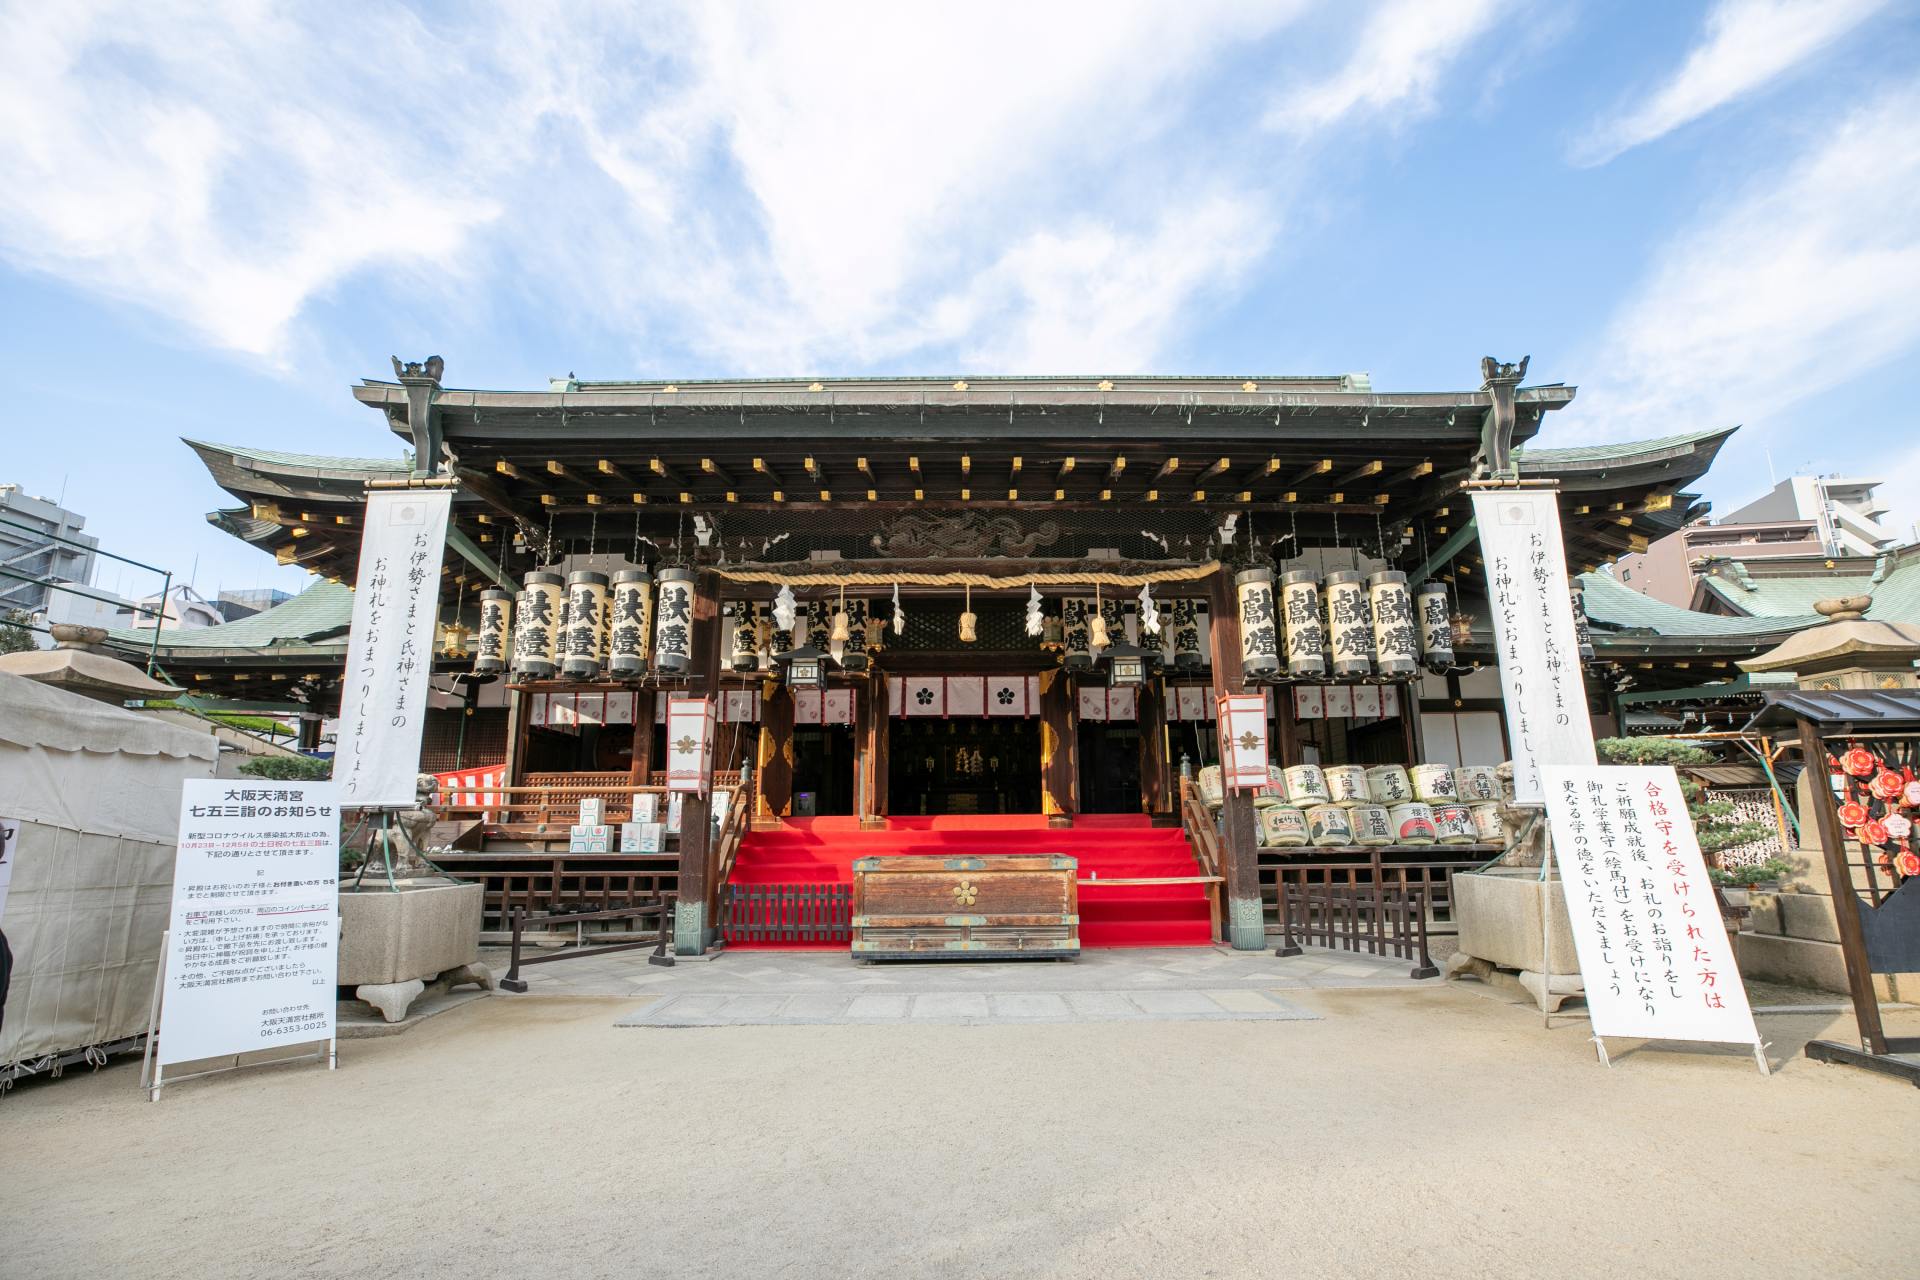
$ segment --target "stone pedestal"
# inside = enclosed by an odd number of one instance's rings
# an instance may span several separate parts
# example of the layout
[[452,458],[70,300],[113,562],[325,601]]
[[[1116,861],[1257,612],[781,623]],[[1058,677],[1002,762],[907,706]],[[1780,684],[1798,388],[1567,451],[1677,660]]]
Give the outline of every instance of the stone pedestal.
[[365,883],[358,892],[344,891],[339,895],[341,926],[338,985],[355,988],[355,997],[378,1008],[387,1022],[397,1022],[429,984],[453,985],[469,981],[491,991],[495,983],[489,970],[478,962],[484,886],[426,878],[398,880],[390,890],[384,880]]
[[1502,973],[1516,974],[1518,983],[1547,1011],[1557,1010],[1566,999],[1584,992],[1562,889],[1557,879],[1543,883],[1536,868],[1493,868],[1486,871],[1457,874],[1452,879],[1454,912],[1459,925],[1458,951],[1448,962],[1447,977],[1473,976],[1489,982]]

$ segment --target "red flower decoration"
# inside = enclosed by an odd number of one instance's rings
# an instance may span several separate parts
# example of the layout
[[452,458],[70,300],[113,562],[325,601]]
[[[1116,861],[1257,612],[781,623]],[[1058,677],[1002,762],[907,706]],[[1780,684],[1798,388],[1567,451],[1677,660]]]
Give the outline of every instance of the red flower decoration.
[[1903,795],[1904,803],[1910,806],[1920,806],[1920,781],[1910,781],[1905,784]]
[[1865,805],[1858,802],[1846,802],[1839,807],[1839,817],[1843,826],[1850,828],[1856,828],[1867,821],[1868,815]]
[[1868,819],[1861,829],[1860,838],[1867,844],[1877,846],[1887,844],[1889,840],[1889,834],[1884,824],[1876,819]]
[[1895,860],[1895,864],[1900,874],[1904,877],[1920,876],[1920,856],[1912,852],[1903,852]]
[[1857,777],[1865,777],[1873,773],[1880,765],[1880,761],[1867,748],[1855,747],[1847,751],[1841,761],[1845,771]]
[[1900,796],[1904,789],[1904,783],[1898,774],[1883,769],[1871,781],[1870,788],[1874,796],[1882,800],[1891,801]]

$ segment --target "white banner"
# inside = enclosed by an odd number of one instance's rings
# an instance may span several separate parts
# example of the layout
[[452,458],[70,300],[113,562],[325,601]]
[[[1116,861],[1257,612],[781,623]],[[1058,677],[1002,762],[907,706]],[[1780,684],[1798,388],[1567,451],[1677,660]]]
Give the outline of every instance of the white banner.
[[986,713],[991,716],[1021,717],[1029,714],[1027,678],[1020,676],[991,676],[986,678]]
[[953,676],[946,679],[946,715],[954,717],[977,717],[986,715],[984,678],[979,676]]
[[821,722],[825,725],[851,725],[853,721],[853,692],[850,688],[824,690],[822,695],[821,712]]
[[1595,1035],[1758,1045],[1759,1037],[1677,776],[1672,767],[1546,766],[1545,771],[1547,813]]
[[903,714],[907,716],[941,716],[945,714],[945,680],[940,677],[907,677],[905,681],[903,697]]
[[354,807],[411,806],[415,800],[428,681],[436,636],[441,570],[451,495],[450,490],[403,490],[368,495],[337,736],[333,779],[339,784],[341,802]]
[[339,787],[337,783],[198,779],[184,781],[157,1060],[164,1065],[334,1038],[338,958]]
[[1485,567],[1514,771],[1515,803],[1535,806],[1543,803],[1541,769],[1547,765],[1593,766],[1597,763],[1575,632],[1556,492],[1549,491],[1473,493],[1476,524]]
[[1082,722],[1104,722],[1107,718],[1108,705],[1107,690],[1103,687],[1081,686],[1078,691],[1078,719]]

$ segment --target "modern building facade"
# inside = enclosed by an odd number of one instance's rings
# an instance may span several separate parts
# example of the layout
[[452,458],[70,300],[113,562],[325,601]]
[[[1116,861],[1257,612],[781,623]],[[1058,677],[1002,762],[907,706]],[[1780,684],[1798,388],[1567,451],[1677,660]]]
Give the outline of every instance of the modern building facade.
[[50,499],[29,495],[17,484],[0,484],[0,612],[18,610],[34,614],[46,611],[53,594],[48,581],[86,585],[92,581],[97,540],[84,532],[85,518]]

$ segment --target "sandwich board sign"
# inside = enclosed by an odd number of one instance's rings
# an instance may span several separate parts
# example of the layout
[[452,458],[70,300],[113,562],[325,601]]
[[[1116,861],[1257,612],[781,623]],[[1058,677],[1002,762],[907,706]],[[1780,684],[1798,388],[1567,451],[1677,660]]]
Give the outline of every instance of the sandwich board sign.
[[1604,1062],[1606,1036],[1751,1045],[1763,1075],[1768,1065],[1681,787],[1672,766],[1546,766],[1543,771],[1547,807],[1562,886],[1597,1047]]

